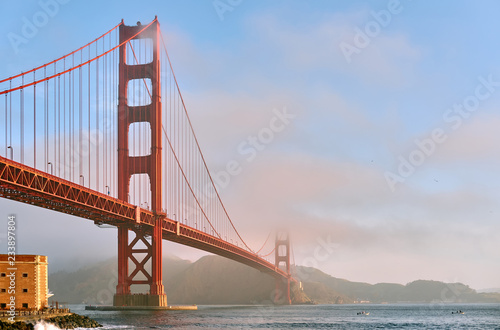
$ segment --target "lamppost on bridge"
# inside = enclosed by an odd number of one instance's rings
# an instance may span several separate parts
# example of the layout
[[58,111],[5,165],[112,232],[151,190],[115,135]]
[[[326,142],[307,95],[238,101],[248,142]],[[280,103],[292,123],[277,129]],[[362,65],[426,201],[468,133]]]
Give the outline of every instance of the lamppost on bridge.
[[107,190],[107,195],[110,195],[110,190],[108,185],[105,186],[105,188],[107,188],[106,192]]
[[82,186],[85,186],[84,181],[84,177],[81,173],[80,178],[82,178]]
[[51,171],[51,175],[53,175],[53,164],[50,162],[48,162],[47,165],[50,165]]
[[11,146],[9,146],[6,148],[11,150],[11,160],[13,160],[13,147]]

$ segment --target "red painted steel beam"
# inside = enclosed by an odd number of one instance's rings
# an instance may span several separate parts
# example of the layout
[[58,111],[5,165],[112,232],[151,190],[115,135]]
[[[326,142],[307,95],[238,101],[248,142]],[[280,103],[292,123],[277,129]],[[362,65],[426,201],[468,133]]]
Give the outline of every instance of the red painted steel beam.
[[[119,87],[118,110],[118,156],[119,160],[118,175],[118,198],[127,202],[131,175],[144,173],[149,176],[151,192],[151,208],[155,215],[151,249],[151,274],[147,274],[150,286],[150,294],[155,295],[164,295],[164,288],[162,281],[162,228],[161,224],[162,214],[162,189],[161,185],[162,179],[162,118],[161,91],[160,52],[160,27],[157,18],[145,29],[140,25],[132,26],[120,25],[119,30],[120,43],[119,56]],[[130,291],[129,287],[133,282],[133,278],[138,270],[146,274],[144,268],[136,263],[136,268],[129,277],[124,269],[128,266],[128,261],[133,255],[122,246],[128,245],[128,238],[123,231],[119,234],[118,251],[118,279],[117,294]],[[146,156],[129,156],[129,128],[132,123],[142,123],[149,123],[151,130],[151,153]],[[127,46],[124,42],[131,39],[150,39],[152,43],[152,62],[144,64],[127,64]],[[133,79],[151,79],[151,103],[143,106],[130,106],[128,102],[128,83]]]
[[108,223],[114,225],[121,223],[128,223],[135,218],[135,206],[71,182],[21,164],[0,156],[0,197],[17,200],[26,203],[73,215],[80,217]]
[[[279,269],[280,265],[284,264],[286,273],[290,275],[290,240],[288,232],[276,232],[275,249],[275,266]],[[291,304],[290,287],[290,279],[283,281],[280,279],[276,279],[276,303],[280,300],[279,294],[280,290],[279,289],[280,287],[284,289],[285,297],[285,301],[287,304]],[[285,251],[281,251],[280,247],[284,247],[284,250]],[[283,237],[279,236],[283,235]],[[284,252],[284,254],[280,253]]]

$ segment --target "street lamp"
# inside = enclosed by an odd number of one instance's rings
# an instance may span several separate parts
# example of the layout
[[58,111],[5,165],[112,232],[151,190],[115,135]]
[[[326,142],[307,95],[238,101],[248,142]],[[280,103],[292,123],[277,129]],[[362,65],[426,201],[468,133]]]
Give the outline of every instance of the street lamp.
[[11,150],[11,160],[13,160],[13,147],[11,146],[9,146],[6,148]]
[[107,195],[110,195],[110,190],[108,185],[106,185],[105,188],[107,188]]
[[53,164],[50,162],[48,162],[47,165],[50,165],[51,171],[51,175],[53,175]]
[[82,186],[85,186],[84,181],[84,177],[81,173],[80,178],[82,178]]

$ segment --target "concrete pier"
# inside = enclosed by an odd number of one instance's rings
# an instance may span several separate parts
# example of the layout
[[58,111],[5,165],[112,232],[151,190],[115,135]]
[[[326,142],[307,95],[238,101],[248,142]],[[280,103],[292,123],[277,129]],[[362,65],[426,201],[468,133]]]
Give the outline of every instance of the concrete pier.
[[144,294],[115,294],[113,300],[113,306],[122,307],[126,306],[129,307],[144,307],[142,306],[151,307],[167,307],[167,295],[165,294],[160,295]]

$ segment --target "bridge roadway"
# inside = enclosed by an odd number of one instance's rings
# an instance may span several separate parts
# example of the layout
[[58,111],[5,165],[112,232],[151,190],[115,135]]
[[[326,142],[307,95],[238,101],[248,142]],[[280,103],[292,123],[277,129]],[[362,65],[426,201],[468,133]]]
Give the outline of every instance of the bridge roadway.
[[[97,224],[107,224],[115,226],[124,225],[132,229],[151,234],[155,223],[155,215],[150,211],[55,176],[0,156],[0,197],[9,199],[92,220]],[[253,253],[235,245],[191,227],[168,218],[163,214],[158,214],[162,219],[163,239],[189,246],[225,257],[247,265],[278,278],[286,279],[294,281],[288,274],[271,263]]]

